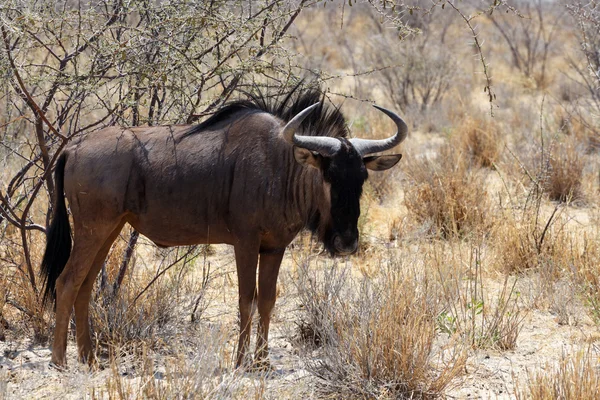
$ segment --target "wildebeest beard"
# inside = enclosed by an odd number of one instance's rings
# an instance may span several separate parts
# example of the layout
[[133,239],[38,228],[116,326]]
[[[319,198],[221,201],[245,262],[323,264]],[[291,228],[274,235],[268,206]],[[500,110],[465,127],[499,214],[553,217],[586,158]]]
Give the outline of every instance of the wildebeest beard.
[[334,247],[333,240],[335,236],[335,233],[331,225],[330,218],[322,218],[320,211],[315,211],[310,218],[308,222],[307,227],[311,232],[311,233],[317,237],[318,241],[322,242],[324,246],[326,251],[332,256],[334,256],[336,252]]

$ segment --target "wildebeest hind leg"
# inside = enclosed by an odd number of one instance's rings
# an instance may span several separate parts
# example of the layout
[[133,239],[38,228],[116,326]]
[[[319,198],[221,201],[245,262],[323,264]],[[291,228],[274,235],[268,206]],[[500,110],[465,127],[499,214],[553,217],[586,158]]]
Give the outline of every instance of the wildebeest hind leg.
[[269,332],[270,316],[276,300],[276,287],[279,270],[284,253],[284,251],[273,253],[264,253],[260,255],[258,290],[258,309],[260,318],[259,322],[255,356],[255,363],[258,368],[269,368],[268,349],[268,336]]
[[240,324],[240,333],[238,345],[236,367],[241,367],[244,363],[249,345],[252,322],[252,317],[255,310],[255,305],[257,296],[256,279],[256,274],[258,258],[259,244],[257,239],[256,243],[239,243],[234,246],[238,278],[239,300]]
[[76,333],[79,361],[93,363],[92,344],[89,326],[89,306],[92,290],[97,276],[115,239],[117,238],[124,224],[124,220],[110,235],[102,247],[98,252],[86,277],[78,292],[75,302],[75,308]]
[[52,363],[61,367],[66,365],[66,351],[69,321],[76,298],[80,288],[87,276],[97,255],[110,235],[121,221],[117,219],[111,225],[104,223],[98,226],[82,226],[76,222],[74,232],[74,242],[72,251],[68,261],[63,271],[56,281],[56,323],[52,351]]

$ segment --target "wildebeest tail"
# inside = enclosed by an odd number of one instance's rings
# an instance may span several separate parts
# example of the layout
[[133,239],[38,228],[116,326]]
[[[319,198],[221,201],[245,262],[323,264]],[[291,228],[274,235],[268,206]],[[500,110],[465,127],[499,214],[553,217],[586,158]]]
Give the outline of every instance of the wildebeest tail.
[[55,189],[56,199],[54,212],[51,223],[48,229],[47,234],[46,248],[41,265],[41,273],[44,285],[43,303],[46,305],[49,299],[56,300],[56,281],[62,272],[69,258],[72,246],[71,231],[68,215],[65,202],[64,187],[64,172],[66,160],[66,152],[59,156],[54,173],[55,179]]

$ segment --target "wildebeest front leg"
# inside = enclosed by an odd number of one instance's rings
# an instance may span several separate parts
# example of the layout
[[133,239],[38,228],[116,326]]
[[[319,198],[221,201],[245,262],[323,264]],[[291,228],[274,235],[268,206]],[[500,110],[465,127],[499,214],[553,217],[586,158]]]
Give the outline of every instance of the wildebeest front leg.
[[252,323],[252,318],[256,305],[257,294],[256,281],[256,274],[258,258],[259,245],[258,240],[254,243],[239,243],[234,246],[237,269],[239,292],[240,331],[237,355],[236,368],[244,364],[248,350]]
[[270,364],[268,357],[268,336],[269,332],[270,316],[276,300],[276,287],[279,270],[285,250],[269,253],[264,253],[260,254],[258,293],[258,310],[260,316],[256,346],[255,361],[257,367],[262,368],[268,368]]

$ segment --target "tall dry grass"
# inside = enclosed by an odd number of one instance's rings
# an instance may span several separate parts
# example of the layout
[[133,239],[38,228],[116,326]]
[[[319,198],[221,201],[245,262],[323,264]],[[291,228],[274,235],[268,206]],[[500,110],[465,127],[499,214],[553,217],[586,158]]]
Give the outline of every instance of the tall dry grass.
[[[100,351],[110,354],[117,349],[139,349],[143,347],[157,351],[171,351],[171,343],[176,343],[179,337],[187,337],[195,328],[194,322],[201,319],[211,278],[210,271],[202,254],[204,249],[200,247],[180,248],[158,251],[157,268],[148,268],[142,265],[131,271],[117,293],[113,292],[112,286],[96,289],[96,298],[91,305],[91,325]],[[121,263],[117,257],[109,257],[108,270],[113,271]],[[152,257],[143,244],[140,250],[147,259]],[[114,266],[110,262],[119,262]],[[113,277],[114,271],[108,276]]]
[[597,368],[598,360],[597,350],[590,347],[587,349],[579,350],[573,355],[564,354],[557,365],[548,365],[543,369],[528,371],[527,378],[524,384],[517,383],[514,395],[518,399],[542,400],[557,399],[573,400],[580,399],[595,399],[600,398],[600,373]]
[[463,154],[467,155],[470,159],[473,165],[485,168],[495,168],[496,163],[499,161],[505,141],[501,134],[500,126],[498,122],[490,118],[479,118],[466,116],[455,129],[455,138],[454,140],[457,144],[457,148],[461,150]]
[[548,165],[548,173],[544,183],[544,188],[551,200],[561,202],[570,202],[584,200],[585,196],[583,188],[583,181],[585,162],[584,156],[573,141],[567,141],[560,143],[556,143],[552,148],[549,156]]
[[319,392],[321,396],[352,398],[431,398],[441,395],[463,371],[466,355],[463,346],[446,349],[441,348],[437,340],[436,318],[440,311],[441,301],[440,292],[427,284],[428,278],[417,276],[415,271],[411,271],[408,265],[395,258],[390,258],[375,279],[353,276],[348,269],[338,265],[327,265],[324,270],[314,272],[314,267],[305,264],[301,266],[298,286],[305,324],[300,328],[300,337],[308,340],[309,350],[319,345],[318,358],[308,362],[308,370],[319,379]]
[[417,158],[407,167],[409,182],[405,195],[405,202],[409,215],[422,225],[426,226],[429,233],[438,236],[446,238],[453,237],[462,237],[474,232],[489,230],[491,205],[488,199],[484,176],[481,172],[470,168],[470,163],[467,155],[447,144],[442,146],[433,158]]
[[[441,247],[437,246],[432,249],[434,254],[431,260],[431,268],[436,271],[439,284],[444,300],[444,307],[437,317],[438,326],[441,332],[451,335],[458,335],[466,345],[474,349],[513,350],[516,346],[518,337],[523,325],[526,314],[516,286],[518,279],[506,276],[500,283],[489,277],[484,269],[489,262],[488,247],[481,236],[478,240],[468,244],[446,244]],[[449,248],[450,256],[444,256],[444,246]]]

